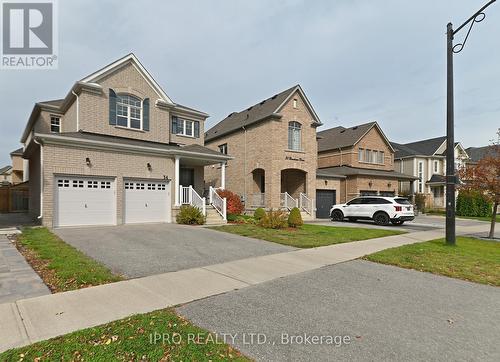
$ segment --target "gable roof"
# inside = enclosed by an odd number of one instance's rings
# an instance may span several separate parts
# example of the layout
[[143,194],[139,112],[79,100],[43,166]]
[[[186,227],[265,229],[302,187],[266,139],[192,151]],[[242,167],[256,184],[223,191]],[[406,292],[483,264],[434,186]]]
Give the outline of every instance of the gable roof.
[[18,155],[22,156],[23,154],[23,148],[21,148],[23,147],[19,148],[15,150],[10,153],[11,156]]
[[489,145],[491,146],[477,147],[470,147],[466,149],[465,150],[465,151],[469,157],[471,162],[477,162],[481,160],[483,158],[494,152],[495,149],[494,146]]
[[95,72],[82,79],[81,82],[86,83],[95,83],[99,81],[99,80],[120,68],[129,64],[132,64],[144,78],[152,88],[153,88],[160,98],[170,104],[175,104],[171,99],[164,91],[161,87],[154,79],[148,71],[144,67],[133,53],[130,53],[125,56],[115,61]]
[[295,92],[298,91],[304,100],[305,103],[314,117],[313,121],[321,126],[321,122],[299,84],[292,87],[243,110],[239,112],[234,112],[230,114],[224,119],[208,130],[205,134],[205,141],[208,142],[250,125],[254,124],[270,117],[280,118],[282,116],[277,114]]
[[318,138],[318,152],[326,151],[340,148],[351,147],[358,143],[373,127],[376,127],[391,150],[392,148],[391,142],[387,138],[376,121],[366,123],[347,128],[340,126],[318,132],[317,134]]
[[395,150],[395,158],[400,158],[419,155],[424,156],[430,156],[434,155],[439,148],[446,140],[446,136],[438,137],[409,143],[403,144],[392,142],[392,145]]
[[0,174],[3,174],[9,172],[12,168],[12,166],[8,165],[9,166],[5,166],[1,168],[0,169]]

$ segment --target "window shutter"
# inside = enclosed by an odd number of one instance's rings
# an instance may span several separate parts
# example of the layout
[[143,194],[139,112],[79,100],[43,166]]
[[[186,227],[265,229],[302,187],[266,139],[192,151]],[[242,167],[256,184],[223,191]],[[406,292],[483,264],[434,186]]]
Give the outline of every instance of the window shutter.
[[176,116],[172,116],[172,134],[177,134],[178,132],[178,120]]
[[198,121],[194,121],[194,136],[195,138],[199,138],[200,136],[200,122]]
[[116,125],[116,108],[117,96],[114,90],[113,89],[109,89],[109,124],[112,125]]
[[147,98],[143,100],[143,130],[145,131],[149,131],[149,98]]

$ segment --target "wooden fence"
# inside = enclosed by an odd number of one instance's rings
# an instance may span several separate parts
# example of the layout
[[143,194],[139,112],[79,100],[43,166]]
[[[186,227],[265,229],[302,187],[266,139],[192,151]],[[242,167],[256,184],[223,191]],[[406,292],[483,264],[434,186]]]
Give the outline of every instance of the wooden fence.
[[19,212],[27,212],[29,208],[29,191],[27,183],[17,185],[0,187],[0,213]]

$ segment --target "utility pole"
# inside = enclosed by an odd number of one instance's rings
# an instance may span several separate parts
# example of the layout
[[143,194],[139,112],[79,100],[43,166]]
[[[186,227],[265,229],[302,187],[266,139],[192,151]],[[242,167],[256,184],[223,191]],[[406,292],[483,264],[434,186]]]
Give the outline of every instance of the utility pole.
[[[451,22],[447,24],[447,131],[446,166],[446,243],[450,245],[455,245],[456,241],[455,224],[455,188],[457,181],[454,152],[455,145],[454,136],[454,94],[453,83],[454,79],[453,72],[453,55],[462,51],[474,24],[483,21],[486,15],[483,11],[497,0],[491,0],[473,15],[465,22],[454,31],[453,26]],[[454,36],[470,22],[470,25],[467,33],[462,43],[453,45]]]

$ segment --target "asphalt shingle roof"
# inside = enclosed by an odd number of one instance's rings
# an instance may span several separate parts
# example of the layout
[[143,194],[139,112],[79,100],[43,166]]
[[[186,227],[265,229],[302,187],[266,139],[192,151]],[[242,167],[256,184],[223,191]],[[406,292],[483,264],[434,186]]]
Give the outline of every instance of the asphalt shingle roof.
[[392,142],[391,143],[396,152],[394,158],[399,158],[416,155],[430,156],[434,154],[444,141],[446,141],[446,136],[423,140],[415,142],[403,144]]
[[234,112],[229,115],[210,129],[205,134],[205,141],[207,142],[242,128],[258,122],[273,115],[277,109],[290,95],[293,92],[300,86],[296,85],[292,87],[258,103],[240,112]]
[[372,169],[358,168],[347,166],[333,166],[335,167],[321,168],[317,170],[317,176],[354,176],[358,175],[383,177],[401,180],[414,180],[418,178],[416,177],[394,171],[376,170]]
[[465,150],[469,157],[472,162],[477,162],[488,155],[490,153],[494,152],[494,147],[492,146],[485,146],[483,147],[470,147]]
[[318,140],[318,152],[320,152],[338,148],[350,147],[357,143],[362,136],[376,124],[376,122],[369,122],[364,124],[347,128],[340,126],[318,132],[317,134]]
[[23,147],[19,148],[11,152],[10,155],[21,155],[22,157],[23,153],[23,148],[21,148]]
[[2,174],[8,171],[13,167],[9,165],[7,166],[3,166],[5,167],[0,168],[0,174]]

